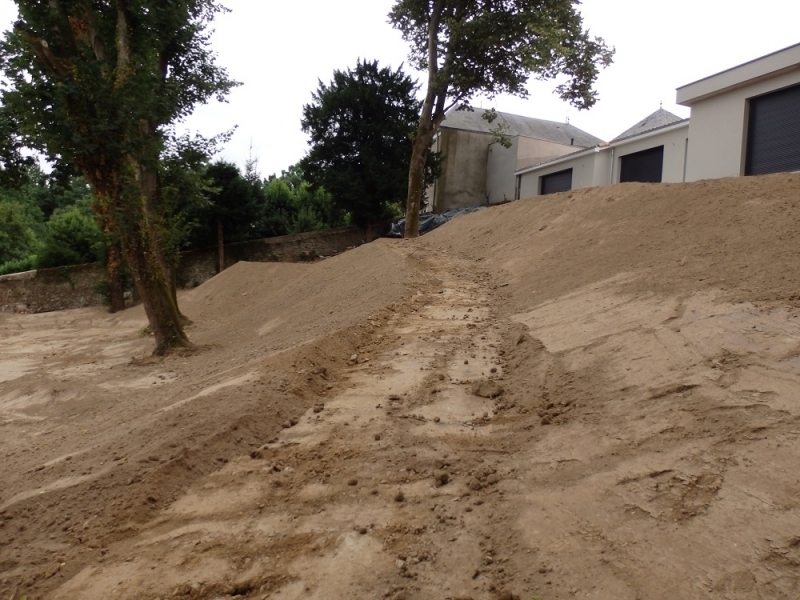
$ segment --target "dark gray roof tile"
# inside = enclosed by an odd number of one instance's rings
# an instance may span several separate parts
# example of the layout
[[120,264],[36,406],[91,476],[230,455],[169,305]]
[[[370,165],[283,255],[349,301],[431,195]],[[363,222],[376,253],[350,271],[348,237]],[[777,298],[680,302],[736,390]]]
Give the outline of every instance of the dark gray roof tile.
[[612,142],[617,141],[669,125],[670,125],[684,120],[660,107],[658,110],[636,124],[612,140]]
[[577,148],[585,148],[594,147],[604,141],[570,124],[556,122],[506,113],[498,111],[498,117],[492,124],[483,118],[483,114],[490,111],[483,109],[461,110],[451,109],[447,114],[441,126],[447,128],[489,133],[500,124],[506,125],[506,135],[511,137],[518,136],[540,139],[569,146],[573,145]]

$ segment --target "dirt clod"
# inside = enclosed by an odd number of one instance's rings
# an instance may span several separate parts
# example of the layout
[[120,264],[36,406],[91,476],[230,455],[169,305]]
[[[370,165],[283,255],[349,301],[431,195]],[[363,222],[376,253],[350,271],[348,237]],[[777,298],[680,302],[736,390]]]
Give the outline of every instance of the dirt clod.
[[491,380],[484,379],[474,383],[472,387],[472,393],[479,397],[490,399],[496,398],[502,395],[504,390],[498,382]]

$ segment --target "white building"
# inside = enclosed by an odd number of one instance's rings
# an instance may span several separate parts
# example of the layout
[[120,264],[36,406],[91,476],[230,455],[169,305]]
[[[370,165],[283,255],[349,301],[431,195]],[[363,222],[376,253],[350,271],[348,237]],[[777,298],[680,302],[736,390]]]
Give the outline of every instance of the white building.
[[576,189],[633,181],[646,182],[679,182],[800,170],[800,44],[799,44],[679,88],[677,92],[678,103],[692,108],[690,119],[683,120],[661,109],[610,142],[518,169],[516,173],[516,199]]
[[798,44],[682,87],[677,90],[677,103],[691,107],[690,141],[686,181],[800,170],[800,44]]
[[[429,207],[438,213],[452,209],[500,203],[515,199],[514,173],[521,167],[597,145],[601,140],[572,125],[499,112],[492,123],[483,118],[488,111],[480,109],[453,109],[448,112],[433,144],[433,150],[441,152],[443,157],[442,174],[428,190]],[[495,142],[497,129],[512,143],[508,149]]]
[[633,181],[658,183],[684,181],[685,175],[689,122],[663,109],[659,109],[610,142],[518,170],[516,174],[517,186],[516,199],[571,190]]

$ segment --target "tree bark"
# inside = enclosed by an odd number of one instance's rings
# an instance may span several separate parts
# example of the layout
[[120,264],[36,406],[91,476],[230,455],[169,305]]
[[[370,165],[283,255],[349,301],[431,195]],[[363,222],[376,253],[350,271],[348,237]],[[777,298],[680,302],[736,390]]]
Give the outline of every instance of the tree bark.
[[[139,288],[144,307],[155,342],[154,354],[162,355],[175,347],[191,347],[192,345],[183,331],[182,320],[174,302],[167,283],[159,264],[151,258],[152,243],[137,239],[136,231],[123,236],[124,252],[136,284]],[[141,246],[149,246],[148,250]],[[137,233],[143,233],[141,229]],[[145,233],[144,238],[149,237]]]
[[[146,194],[141,184],[139,166],[134,159],[128,159],[127,164],[110,171],[107,177],[96,177],[93,181],[98,205],[108,207],[107,213],[114,216],[109,220],[113,231],[121,242],[122,251],[140,294],[156,346],[153,354],[164,354],[174,347],[193,347],[183,330],[183,322],[158,257],[158,251],[148,215]],[[86,174],[97,176],[96,172]]]
[[122,278],[122,258],[120,250],[116,242],[112,242],[108,248],[108,254],[106,262],[106,275],[109,286],[110,313],[115,313],[125,310],[124,289]]
[[365,243],[369,243],[374,240],[373,235],[373,226],[372,219],[368,218],[366,222],[365,229]]
[[444,92],[437,94],[437,76],[439,72],[439,61],[438,42],[439,27],[446,0],[437,0],[431,12],[428,34],[428,79],[426,95],[423,105],[416,137],[415,136],[409,168],[409,182],[406,206],[406,223],[404,233],[406,239],[419,237],[419,215],[421,201],[424,189],[425,169],[429,147],[435,133],[437,124],[436,118],[440,124],[443,115],[434,114],[434,109],[444,104]]
[[217,224],[217,235],[218,257],[217,273],[221,273],[225,268],[225,251],[224,244],[223,225],[222,221],[218,219]]
[[423,193],[425,164],[427,160],[428,148],[432,139],[427,121],[421,120],[413,146],[409,174],[409,183],[406,212],[406,221],[404,235],[405,239],[417,238],[419,234],[419,217],[421,201]]
[[[139,179],[145,199],[145,204],[157,254],[157,258],[160,264],[172,296],[184,325],[190,324],[191,320],[180,311],[177,296],[177,271],[178,265],[176,260],[173,256],[174,252],[165,241],[165,234],[164,227],[158,207],[160,188],[158,173],[154,168],[139,167]],[[143,127],[146,135],[155,135],[154,127],[148,124]]]

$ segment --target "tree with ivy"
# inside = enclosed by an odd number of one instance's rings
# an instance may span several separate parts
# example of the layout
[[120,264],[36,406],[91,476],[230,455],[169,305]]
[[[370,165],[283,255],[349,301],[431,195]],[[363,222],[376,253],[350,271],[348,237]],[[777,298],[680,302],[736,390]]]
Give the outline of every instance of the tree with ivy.
[[159,162],[168,126],[188,116],[197,105],[214,98],[221,99],[236,85],[216,62],[210,47],[210,22],[224,9],[214,0],[110,0],[104,3],[87,0],[15,0],[20,17],[0,45],[0,68],[9,83],[2,93],[2,101],[25,145],[42,151],[51,161],[69,163],[90,182],[94,195],[93,208],[107,233],[120,241],[122,253],[137,286],[156,342],[156,352],[163,353],[175,346],[190,346],[165,270],[166,265],[162,243],[164,222],[159,210]]
[[410,45],[410,62],[416,68],[427,73],[425,96],[418,119],[410,162],[406,203],[406,237],[417,237],[419,233],[419,210],[425,184],[425,165],[430,146],[448,110],[482,93],[490,98],[505,93],[527,98],[526,84],[531,76],[545,80],[566,75],[566,82],[558,86],[557,91],[561,97],[579,108],[588,108],[596,102],[597,95],[593,88],[600,68],[611,63],[613,52],[601,38],[591,37],[578,10],[579,0],[397,0],[389,15],[389,21]]

